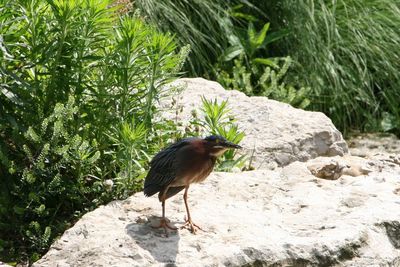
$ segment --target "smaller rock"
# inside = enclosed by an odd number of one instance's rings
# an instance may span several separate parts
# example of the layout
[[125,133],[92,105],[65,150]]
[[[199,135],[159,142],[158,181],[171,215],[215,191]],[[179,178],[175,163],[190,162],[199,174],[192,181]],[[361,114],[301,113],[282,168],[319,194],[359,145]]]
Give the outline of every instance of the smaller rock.
[[312,160],[311,165],[310,163],[307,167],[313,175],[319,178],[331,180],[335,180],[341,177],[342,173],[345,168],[350,168],[350,165],[344,164],[341,162],[337,160],[328,158],[319,158],[316,160]]
[[375,161],[368,161],[360,157],[347,155],[343,157],[335,156],[337,157],[321,157],[311,160],[307,163],[307,167],[311,173],[315,176],[319,178],[331,180],[335,180],[339,178],[343,175],[346,175],[355,177],[363,175],[367,175],[373,171],[381,171],[381,166]]

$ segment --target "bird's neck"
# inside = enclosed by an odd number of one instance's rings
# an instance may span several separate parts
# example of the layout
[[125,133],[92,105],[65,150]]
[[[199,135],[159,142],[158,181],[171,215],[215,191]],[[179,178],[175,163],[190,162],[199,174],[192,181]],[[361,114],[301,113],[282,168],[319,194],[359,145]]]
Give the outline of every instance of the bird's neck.
[[222,155],[229,149],[225,148],[222,148],[224,149],[220,149],[213,151],[210,152],[210,156],[213,157],[217,158],[218,157]]
[[217,158],[218,157],[214,155],[210,155],[210,157],[213,167],[215,165]]

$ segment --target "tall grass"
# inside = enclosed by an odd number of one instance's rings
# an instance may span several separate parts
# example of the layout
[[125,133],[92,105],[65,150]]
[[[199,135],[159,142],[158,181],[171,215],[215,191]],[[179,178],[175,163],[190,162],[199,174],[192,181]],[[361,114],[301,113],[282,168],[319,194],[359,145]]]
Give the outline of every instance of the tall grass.
[[228,37],[226,31],[228,31],[231,23],[227,10],[228,7],[226,2],[222,0],[197,0],[193,1],[185,0],[180,0],[176,1],[170,0],[161,1],[157,0],[138,0],[134,2],[134,8],[139,8],[139,13],[143,16],[145,20],[155,25],[164,32],[170,32],[174,34],[179,45],[190,45],[191,49],[186,68],[189,72],[189,75],[208,75],[214,63],[228,45]]
[[303,82],[312,89],[311,102],[311,108],[327,113],[337,126],[345,132],[353,128],[364,130],[392,130],[396,128],[400,133],[400,118],[399,114],[400,88],[400,5],[398,1],[390,0],[345,0],[326,1],[300,0],[296,2],[285,0],[272,4],[267,12],[273,24],[289,28],[290,33],[284,41],[278,44],[281,53],[290,55],[297,61],[296,74],[291,76],[298,81]]

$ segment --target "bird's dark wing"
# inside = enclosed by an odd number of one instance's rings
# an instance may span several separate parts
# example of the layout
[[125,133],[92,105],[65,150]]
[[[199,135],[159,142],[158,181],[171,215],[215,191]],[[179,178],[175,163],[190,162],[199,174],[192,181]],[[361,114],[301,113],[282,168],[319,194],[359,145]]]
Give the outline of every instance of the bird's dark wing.
[[144,185],[144,194],[147,196],[151,196],[157,193],[174,180],[178,171],[179,171],[177,164],[177,155],[178,151],[189,144],[190,139],[184,139],[171,145],[158,153],[152,160],[150,163],[150,168],[149,172],[146,177]]

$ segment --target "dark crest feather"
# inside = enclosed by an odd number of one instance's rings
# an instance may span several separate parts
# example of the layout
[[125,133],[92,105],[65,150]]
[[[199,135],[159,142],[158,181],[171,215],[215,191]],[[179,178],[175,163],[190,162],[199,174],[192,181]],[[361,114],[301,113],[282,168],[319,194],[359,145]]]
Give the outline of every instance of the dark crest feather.
[[219,141],[225,141],[227,140],[223,137],[218,135],[213,135],[209,136],[206,136],[208,137],[204,138],[204,140],[214,142],[218,140]]

